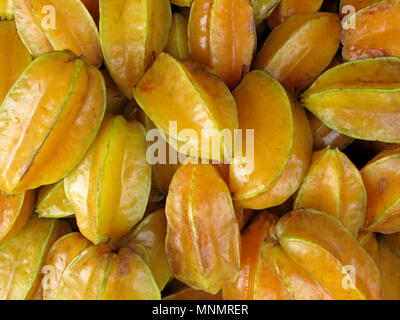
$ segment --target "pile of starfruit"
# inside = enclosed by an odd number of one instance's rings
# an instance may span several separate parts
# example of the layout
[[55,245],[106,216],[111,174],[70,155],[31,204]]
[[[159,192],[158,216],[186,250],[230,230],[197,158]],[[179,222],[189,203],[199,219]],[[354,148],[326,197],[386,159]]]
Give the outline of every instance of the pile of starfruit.
[[400,299],[400,0],[0,0],[0,299],[96,299],[239,300]]

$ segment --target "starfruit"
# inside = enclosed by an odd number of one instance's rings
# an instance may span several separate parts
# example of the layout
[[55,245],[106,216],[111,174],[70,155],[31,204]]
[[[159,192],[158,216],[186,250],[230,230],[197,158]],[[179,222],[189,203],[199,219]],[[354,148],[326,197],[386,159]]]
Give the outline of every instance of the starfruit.
[[[255,69],[263,70],[269,73],[286,86],[293,93],[298,94],[302,92],[311,85],[316,78],[328,67],[339,48],[340,41],[341,27],[338,15],[331,13],[310,13],[312,14],[297,15],[291,18],[277,28],[273,30],[258,53],[254,65]],[[324,40],[324,47],[320,46],[322,37]]]
[[302,104],[322,121],[328,127],[353,138],[386,142],[400,142],[400,129],[397,123],[400,116],[398,109],[400,101],[400,58],[386,57],[385,58],[365,59],[345,63],[335,67],[322,74],[302,96]]
[[349,146],[354,140],[354,138],[349,137],[329,128],[320,120],[312,114],[308,112],[307,116],[309,120],[313,136],[313,147],[314,151],[317,151],[323,149],[328,146],[332,148],[338,148],[342,150]]
[[29,191],[19,194],[11,195],[7,195],[0,191],[0,245],[5,242],[19,232],[19,231],[25,225],[32,213],[36,194],[35,191]]
[[346,155],[337,149],[330,149],[329,147],[313,154],[312,164],[306,177],[298,193],[294,204],[294,208],[312,208],[330,214],[340,220],[347,229],[356,237],[359,230],[363,225],[366,212],[367,200],[367,196],[360,173],[356,167]]
[[40,284],[39,280],[41,271],[48,252],[53,243],[60,237],[70,231],[69,225],[64,221],[53,219],[40,219],[34,214],[24,227],[16,235],[0,246],[0,300],[11,300],[30,299]]
[[59,283],[62,275],[69,264],[83,251],[92,244],[78,232],[73,232],[65,235],[60,238],[51,246],[44,264],[42,268],[42,276],[41,280],[42,292],[42,300],[56,300],[58,291]]
[[190,58],[188,44],[188,37],[187,28],[188,22],[186,18],[179,12],[175,12],[172,17],[172,22],[170,30],[167,44],[165,48],[165,52],[169,54],[175,58],[181,60],[185,60]]
[[398,35],[400,32],[400,0],[384,0],[373,4],[359,11],[352,17],[354,20],[354,27],[349,27],[343,30],[342,40],[343,46],[342,54],[345,60],[352,60],[376,57],[391,56],[400,57],[400,41]]
[[400,178],[398,170],[400,163],[400,148],[382,151],[361,170],[361,174],[364,182],[367,193],[367,212],[363,229],[370,231],[384,233],[394,233],[400,231],[400,213],[399,206],[400,194],[399,186]]
[[256,48],[256,41],[255,26],[253,14],[253,10],[250,0],[237,0],[233,2],[230,0],[194,0],[190,13],[188,26],[189,46],[191,58],[213,69],[216,73],[230,88],[234,88],[240,81],[243,75],[249,71],[254,53]]
[[252,5],[253,7],[255,23],[257,26],[262,23],[265,19],[269,17],[270,15],[279,4],[281,0],[251,0]]
[[280,4],[277,7],[268,18],[268,24],[272,30],[273,29],[290,18],[295,15],[312,13],[319,10],[324,0],[281,0]]
[[66,196],[64,188],[64,180],[58,181],[58,183],[42,187],[39,192],[35,210],[41,218],[59,218],[70,217],[74,215],[74,211],[70,202]]
[[111,247],[107,244],[103,244],[96,246],[91,246],[79,254],[67,267],[62,274],[60,280],[57,294],[57,298],[63,300],[159,300],[161,297],[159,289],[148,267],[141,257],[129,248],[123,248],[116,253],[113,252]]
[[31,63],[32,58],[20,39],[17,32],[14,20],[8,21],[0,21],[0,71],[2,69],[0,81],[0,104],[11,87],[27,66]]
[[44,185],[55,183],[63,178],[78,163],[93,140],[99,127],[104,114],[105,104],[105,94],[104,81],[100,72],[84,60],[69,51],[54,51],[42,55],[34,60],[25,70],[13,86],[4,100],[0,110],[0,190],[9,193],[18,193]]
[[106,66],[112,77],[124,95],[131,100],[132,96],[132,90],[144,73],[151,65],[157,54],[163,51],[168,39],[169,30],[171,23],[171,7],[168,0],[100,0],[100,38]]
[[128,247],[132,244],[134,248],[138,244],[143,246],[147,251],[148,265],[161,291],[171,278],[172,274],[169,268],[165,250],[165,240],[167,224],[164,210],[160,209],[148,215],[130,232],[119,241],[119,247]]
[[81,162],[65,179],[65,192],[73,207],[79,229],[84,236],[96,245],[111,238],[116,240],[128,232],[143,216],[149,196],[151,181],[151,167],[146,158],[146,145],[144,129],[140,123],[134,121],[128,122],[121,116],[115,116],[107,115],[104,119],[98,135]]
[[162,130],[168,143],[180,153],[201,158],[219,160],[230,159],[232,155],[232,142],[234,134],[233,130],[238,128],[238,121],[236,103],[228,88],[219,78],[198,63],[189,61],[179,61],[165,53],[161,53],[152,66],[145,74],[134,90],[134,94],[136,101],[158,128]]
[[240,233],[233,206],[230,193],[227,186],[215,168],[208,164],[194,164],[188,163],[178,169],[172,180],[166,202],[167,229],[166,250],[169,265],[175,277],[194,289],[205,291],[215,295],[221,288],[236,279],[240,266]]
[[77,56],[83,55],[94,66],[99,67],[102,63],[103,59],[101,51],[98,30],[92,18],[81,0],[63,0],[62,2],[57,0],[13,0],[13,11],[18,31],[22,41],[33,56],[37,57],[46,52],[57,50],[63,50],[68,49],[74,52]]
[[278,278],[275,278],[271,271],[264,267],[261,258],[261,249],[264,242],[272,240],[269,235],[269,228],[277,222],[277,218],[265,212],[259,214],[252,220],[250,224],[242,233],[241,240],[242,245],[241,252],[241,262],[239,275],[233,283],[223,287],[223,298],[226,300],[273,300],[290,299],[290,295],[286,291],[282,289]]
[[[285,202],[300,186],[308,168],[311,159],[312,145],[312,138],[310,128],[303,109],[291,98],[279,83],[265,72],[256,70],[247,74],[241,83],[233,92],[238,107],[240,128],[245,133],[239,142],[242,146],[242,154],[235,154],[230,170],[230,189],[233,194],[233,199],[241,208],[262,209],[279,205]],[[253,130],[254,138],[248,138],[249,130]],[[253,148],[248,145],[254,140]],[[254,148],[254,152],[250,151]]]
[[343,225],[330,215],[310,209],[302,209],[289,212],[279,220],[274,229],[273,233],[274,243],[265,243],[263,250],[262,257],[264,265],[270,269],[282,283],[293,299],[334,299],[345,300],[381,299],[382,284],[380,272],[372,258],[360,245],[357,241]]

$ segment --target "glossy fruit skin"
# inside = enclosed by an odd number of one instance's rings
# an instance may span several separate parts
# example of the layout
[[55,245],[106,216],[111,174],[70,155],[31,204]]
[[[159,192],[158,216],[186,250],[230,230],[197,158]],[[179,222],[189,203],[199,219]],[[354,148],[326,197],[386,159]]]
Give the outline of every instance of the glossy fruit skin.
[[62,180],[55,184],[42,187],[39,192],[35,210],[41,218],[58,218],[73,217],[74,213],[73,209],[65,193],[64,184],[64,180]]
[[[156,59],[153,65],[144,75],[134,90],[134,96],[136,101],[156,126],[161,129],[166,141],[177,151],[186,155],[200,158],[216,160],[220,162],[231,159],[233,150],[232,145],[234,130],[238,128],[237,110],[235,101],[227,86],[211,71],[198,63],[191,61],[179,61],[165,53],[161,53]],[[217,146],[209,148],[214,138]],[[222,140],[226,133],[231,136],[225,140]],[[190,129],[192,134],[186,134],[186,129]],[[187,108],[188,105],[193,105],[197,108]],[[176,131],[170,125],[176,125]],[[202,140],[207,148],[202,147]],[[183,93],[177,96],[175,92]]]
[[[271,215],[266,212],[258,213],[247,228],[242,231],[241,241],[242,245],[241,252],[241,265],[239,275],[233,283],[223,287],[223,296],[224,300],[265,300],[278,299],[279,295],[274,295],[273,290],[274,286],[277,282],[268,270],[263,268],[263,264],[261,258],[261,250],[263,243],[272,240],[269,234],[270,227],[277,222],[277,218]],[[290,298],[288,295],[282,297]]]
[[[39,286],[40,275],[47,254],[52,244],[60,237],[70,231],[70,227],[67,222],[54,219],[39,219],[35,214],[30,219],[19,233],[0,246],[0,267],[2,271],[0,275],[0,298],[3,300],[10,300],[31,299]],[[29,246],[25,245],[27,243],[31,244]]]
[[363,225],[367,206],[367,196],[361,176],[358,170],[348,157],[337,149],[331,149],[328,147],[313,154],[312,164],[302,186],[297,194],[296,199],[294,204],[294,208],[311,208],[328,213],[339,219],[350,232],[356,237],[359,230]]
[[[317,77],[328,67],[339,48],[340,41],[341,27],[338,15],[331,13],[321,13],[319,12],[293,16],[271,32],[260,51],[257,54],[254,65],[254,69],[264,70],[272,75],[294,94],[298,95],[310,86]],[[323,37],[325,45],[321,48],[320,41]]]
[[291,0],[281,0],[280,4],[276,8],[268,18],[268,24],[271,29],[275,28],[287,20],[291,17],[295,15],[302,14],[306,14],[315,12],[319,10],[324,0],[305,0],[301,1]]
[[[360,243],[346,230],[342,224],[329,215],[312,209],[302,209],[289,212],[279,219],[265,213],[259,214],[243,232],[242,237],[242,255],[240,274],[235,282],[223,288],[223,299],[252,300],[287,300],[380,299],[382,286],[380,274],[378,269],[371,256],[363,249],[367,241]],[[355,287],[351,288],[343,286],[342,266],[354,266],[356,281]]]
[[100,40],[106,66],[115,82],[121,91],[128,99],[132,99],[132,90],[146,71],[151,65],[157,55],[163,51],[167,43],[169,31],[171,24],[171,7],[168,0],[100,0]]
[[164,209],[159,209],[149,214],[130,232],[121,239],[119,241],[118,245],[120,248],[125,247],[130,247],[134,248],[138,245],[143,246],[147,252],[146,251],[148,265],[161,292],[171,278],[172,274],[169,268],[165,250],[165,239],[167,226],[167,222]]
[[167,257],[171,270],[176,278],[194,289],[205,291],[212,294],[216,293],[225,285],[236,279],[240,266],[240,234],[229,190],[217,171],[213,166],[206,164],[192,164],[188,163],[180,167],[172,180],[166,202],[167,229],[166,246]]
[[96,139],[80,163],[65,179],[65,189],[67,197],[72,204],[80,231],[87,238],[95,244],[103,243],[110,238],[116,240],[128,232],[132,227],[138,223],[143,216],[149,196],[151,183],[151,167],[146,158],[146,150],[145,131],[141,124],[135,121],[129,123],[121,116],[106,115]]
[[70,51],[53,51],[36,58],[25,70],[12,87],[4,100],[0,110],[0,120],[2,124],[0,131],[0,158],[1,162],[0,189],[8,193],[19,193],[45,185],[54,183],[60,180],[73,169],[80,160],[93,140],[101,123],[105,109],[105,90],[103,77],[99,71],[84,60],[78,57]]
[[27,66],[31,63],[32,59],[30,54],[23,44],[18,35],[14,19],[9,21],[0,21],[0,68],[2,72],[0,76],[0,103],[3,101],[7,93],[17,79]]
[[[243,132],[242,143],[242,150],[249,149],[247,154],[237,152],[230,167],[230,189],[233,194],[233,199],[237,205],[243,208],[258,209],[264,209],[282,204],[298,189],[310,163],[312,147],[312,137],[308,122],[303,109],[296,103],[279,83],[265,72],[256,70],[249,73],[233,93],[238,106],[240,128]],[[254,130],[254,156],[251,151],[251,146],[247,146],[245,130]],[[273,157],[268,156],[273,149]],[[264,92],[270,92],[266,96]],[[281,130],[282,126],[286,130]]]
[[71,262],[83,251],[92,244],[78,232],[73,232],[65,235],[58,239],[51,247],[46,258],[44,265],[46,268],[44,273],[48,277],[42,276],[41,280],[42,298],[44,300],[56,300],[60,280],[64,271]]
[[102,64],[103,59],[100,47],[99,35],[96,25],[83,3],[79,0],[66,0],[61,3],[56,0],[13,0],[13,11],[18,31],[22,41],[35,58],[46,52],[69,49],[79,56],[84,55],[93,66],[98,67]]
[[255,23],[258,26],[267,18],[271,15],[274,10],[279,4],[281,0],[251,0],[252,5],[253,7]]
[[400,42],[396,36],[400,31],[400,0],[385,0],[374,2],[370,1],[369,6],[362,6],[363,9],[359,10],[353,17],[356,25],[355,28],[348,28],[343,30],[342,37],[343,50],[342,53],[344,59],[348,61],[353,60],[377,57],[393,56],[400,57]]
[[398,74],[400,67],[400,59],[393,57],[383,57],[385,58],[365,59],[348,62],[337,66],[323,73],[301,97],[303,106],[309,110],[330,128],[348,136],[359,139],[395,143],[400,141],[400,133],[396,124],[399,114],[395,109],[400,97],[400,84]]
[[316,117],[312,114],[308,112],[307,115],[313,135],[313,150],[318,151],[323,149],[329,146],[332,148],[338,148],[342,150],[348,147],[355,139],[342,134],[336,131],[331,129],[325,125]]
[[63,273],[60,280],[57,296],[59,300],[160,300],[160,292],[156,283],[148,267],[141,257],[129,248],[123,248],[116,253],[112,253],[112,248],[107,244],[103,244],[96,246],[91,246],[80,253],[68,266]]
[[36,191],[29,191],[20,194],[12,195],[7,195],[3,193],[0,193],[0,245],[4,243],[18,233],[24,226],[29,219],[33,211],[33,208],[36,195]]
[[[279,220],[274,231],[274,236],[279,243],[280,247],[286,255],[316,280],[330,297],[334,299],[380,299],[382,287],[380,272],[370,255],[365,252],[355,238],[345,229],[343,225],[330,215],[309,209],[300,209],[288,213]],[[343,279],[342,266],[353,266],[355,273],[356,280],[354,288],[345,288],[342,284]],[[300,290],[299,294],[305,294],[306,290],[302,293]]]
[[363,229],[367,231],[379,232],[387,234],[400,232],[400,218],[398,208],[398,204],[400,196],[398,189],[398,182],[399,180],[397,167],[400,160],[399,155],[400,150],[397,148],[382,151],[361,170],[361,174],[367,191],[368,201],[367,211]]
[[190,13],[188,28],[189,44],[189,49],[191,58],[213,69],[220,78],[232,89],[239,83],[243,75],[249,71],[256,46],[255,26],[253,14],[253,10],[250,0],[236,0],[234,3],[229,0],[194,0]]
[[181,60],[185,60],[190,58],[188,43],[188,30],[187,32],[188,21],[181,13],[175,12],[172,17],[172,22],[171,27],[169,33],[168,42],[166,46],[164,51],[177,59]]

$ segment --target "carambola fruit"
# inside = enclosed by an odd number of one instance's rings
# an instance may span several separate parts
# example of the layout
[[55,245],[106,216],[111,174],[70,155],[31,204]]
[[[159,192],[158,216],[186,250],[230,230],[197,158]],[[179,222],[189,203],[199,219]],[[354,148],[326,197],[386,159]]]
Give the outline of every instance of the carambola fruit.
[[46,52],[69,49],[79,56],[82,55],[93,65],[99,67],[102,63],[103,59],[100,46],[99,35],[96,25],[82,1],[78,0],[13,0],[13,11],[18,31],[22,41],[35,58]]
[[375,2],[369,6],[358,11],[353,17],[355,26],[352,28],[347,28],[343,30],[342,38],[343,48],[342,54],[345,60],[352,60],[377,57],[392,56],[400,57],[400,39],[398,35],[400,32],[400,0],[382,0],[384,1]]
[[400,180],[398,167],[400,164],[400,150],[396,148],[397,149],[385,150],[380,153],[373,159],[360,171],[366,188],[368,203],[365,221],[363,228],[364,230],[382,233],[391,233],[400,232],[400,199],[399,184]]
[[64,180],[58,181],[58,183],[42,187],[39,192],[35,210],[41,218],[61,218],[70,217],[74,215],[74,211],[70,202],[66,196],[65,191],[64,184]]
[[35,191],[28,191],[23,193],[12,195],[7,195],[0,191],[0,245],[8,240],[18,233],[24,226],[29,219],[33,211],[33,209],[36,193]]
[[[328,13],[309,13],[311,14],[297,15],[292,17],[271,32],[257,55],[254,65],[255,69],[263,70],[271,74],[292,92],[298,94],[302,92],[309,87],[318,76],[328,67],[339,48],[340,40],[341,26],[338,14]],[[324,38],[324,45],[321,47],[321,38]]]
[[74,210],[80,232],[87,238],[95,244],[107,241],[110,238],[116,240],[128,232],[143,217],[149,197],[151,182],[151,167],[146,158],[146,149],[145,132],[143,126],[136,121],[128,122],[121,116],[107,115],[104,120],[95,140],[80,163],[65,179],[65,190],[67,197],[70,201]]
[[399,107],[400,103],[400,59],[393,57],[383,57],[385,58],[365,59],[348,62],[337,66],[323,73],[302,96],[302,104],[323,122],[328,127],[348,136],[359,139],[396,143],[400,142],[400,128],[398,124],[400,117]]
[[157,55],[164,50],[167,43],[170,25],[171,25],[171,7],[168,0],[100,0],[100,37],[102,49],[106,66],[115,82],[125,96],[130,99],[132,98],[132,90],[144,73],[151,65]]
[[234,2],[230,0],[194,0],[193,4],[191,8],[188,26],[189,48],[191,58],[213,69],[216,73],[230,88],[234,88],[240,81],[244,74],[248,72],[250,68],[256,47],[255,22],[254,24],[253,10],[250,0],[235,0]]
[[70,51],[54,51],[44,54],[34,60],[24,71],[9,91],[0,108],[0,190],[9,193],[19,193],[45,185],[54,183],[65,177],[80,160],[93,140],[101,123],[105,109],[105,90],[103,77],[99,71],[88,63],[84,58],[80,58]]
[[57,298],[61,300],[158,300],[161,298],[159,289],[153,277],[149,268],[140,256],[129,248],[122,248],[116,254],[108,244],[102,244],[97,246],[91,246],[80,253],[67,267],[62,274],[59,284]]
[[9,90],[27,66],[31,63],[32,59],[30,54],[23,44],[18,35],[14,19],[9,21],[0,21],[0,70],[2,71],[0,75],[0,103],[2,102]]
[[12,300],[31,299],[37,288],[39,288],[42,269],[48,252],[53,243],[60,237],[71,230],[67,222],[56,219],[41,219],[33,215],[21,231],[16,235],[0,246],[0,300]]
[[148,261],[147,262],[156,282],[161,290],[162,290],[171,278],[172,274],[169,268],[165,250],[165,239],[167,228],[167,222],[164,209],[159,209],[149,214],[133,229],[120,240],[118,246],[121,247],[134,247],[140,245],[145,248]]
[[[134,96],[137,102],[156,126],[164,133],[166,141],[179,152],[186,155],[222,161],[232,158],[234,130],[238,128],[238,121],[236,103],[227,86],[214,74],[198,63],[190,61],[179,61],[165,53],[161,53],[157,58],[152,66],[144,75],[134,90]],[[222,139],[225,134],[229,134],[227,139]],[[191,129],[189,134],[186,129]],[[175,125],[176,130],[172,129]],[[214,145],[210,144],[215,141]]]
[[[312,145],[312,136],[308,121],[302,108],[285,90],[279,83],[265,72],[256,70],[247,74],[241,83],[233,92],[238,107],[240,128],[242,132],[242,139],[237,141],[242,142],[242,152],[237,152],[230,167],[230,175],[229,184],[235,203],[243,208],[264,209],[282,204],[298,189],[307,171],[311,159]],[[252,133],[245,130],[252,130],[254,135],[254,146],[248,145],[247,136]],[[253,139],[249,139],[250,144]]]
[[339,219],[350,232],[356,237],[364,222],[367,204],[367,196],[360,173],[356,167],[346,155],[337,149],[332,149],[328,148],[314,153],[311,166],[296,197],[294,208],[311,208],[328,213]]
[[187,31],[188,21],[181,13],[177,12],[172,15],[172,22],[170,30],[167,44],[165,48],[165,52],[171,55],[175,58],[181,60],[185,60],[190,58],[188,44],[188,35]]
[[273,29],[290,18],[295,15],[306,14],[315,12],[319,10],[324,0],[281,0],[279,4],[273,12],[268,19],[268,24],[272,30]]
[[193,288],[215,294],[223,287],[236,279],[240,266],[240,234],[230,193],[227,186],[215,168],[208,164],[192,164],[188,163],[178,169],[172,180],[166,202],[167,229],[166,244],[166,253],[170,268],[176,278]]
[[83,251],[91,245],[90,241],[85,238],[78,232],[73,232],[65,235],[58,239],[51,247],[46,258],[42,275],[41,282],[42,300],[57,300],[58,296],[58,291],[59,285],[62,275],[69,264]]

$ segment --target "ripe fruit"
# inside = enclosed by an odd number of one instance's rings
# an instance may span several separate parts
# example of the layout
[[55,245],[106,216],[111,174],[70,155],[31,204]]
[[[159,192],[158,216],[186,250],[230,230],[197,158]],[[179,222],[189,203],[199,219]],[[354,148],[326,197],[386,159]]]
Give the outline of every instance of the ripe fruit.
[[53,51],[44,54],[34,60],[24,71],[13,86],[4,100],[0,110],[0,172],[0,190],[9,193],[19,193],[45,185],[54,183],[65,177],[81,159],[94,138],[102,120],[105,109],[105,90],[103,77],[98,70],[70,51]]
[[166,202],[167,229],[166,246],[167,257],[171,270],[176,278],[193,288],[215,294],[225,285],[236,279],[240,266],[240,234],[229,190],[217,171],[213,166],[206,164],[189,164],[182,165],[178,170],[172,180]]
[[132,227],[138,223],[143,216],[149,196],[151,183],[151,166],[146,160],[146,149],[145,134],[142,125],[135,121],[129,123],[121,116],[115,116],[107,115],[95,140],[80,163],[65,179],[65,188],[66,194],[74,210],[80,232],[87,238],[95,244],[103,243],[110,238],[116,240],[128,232]]

